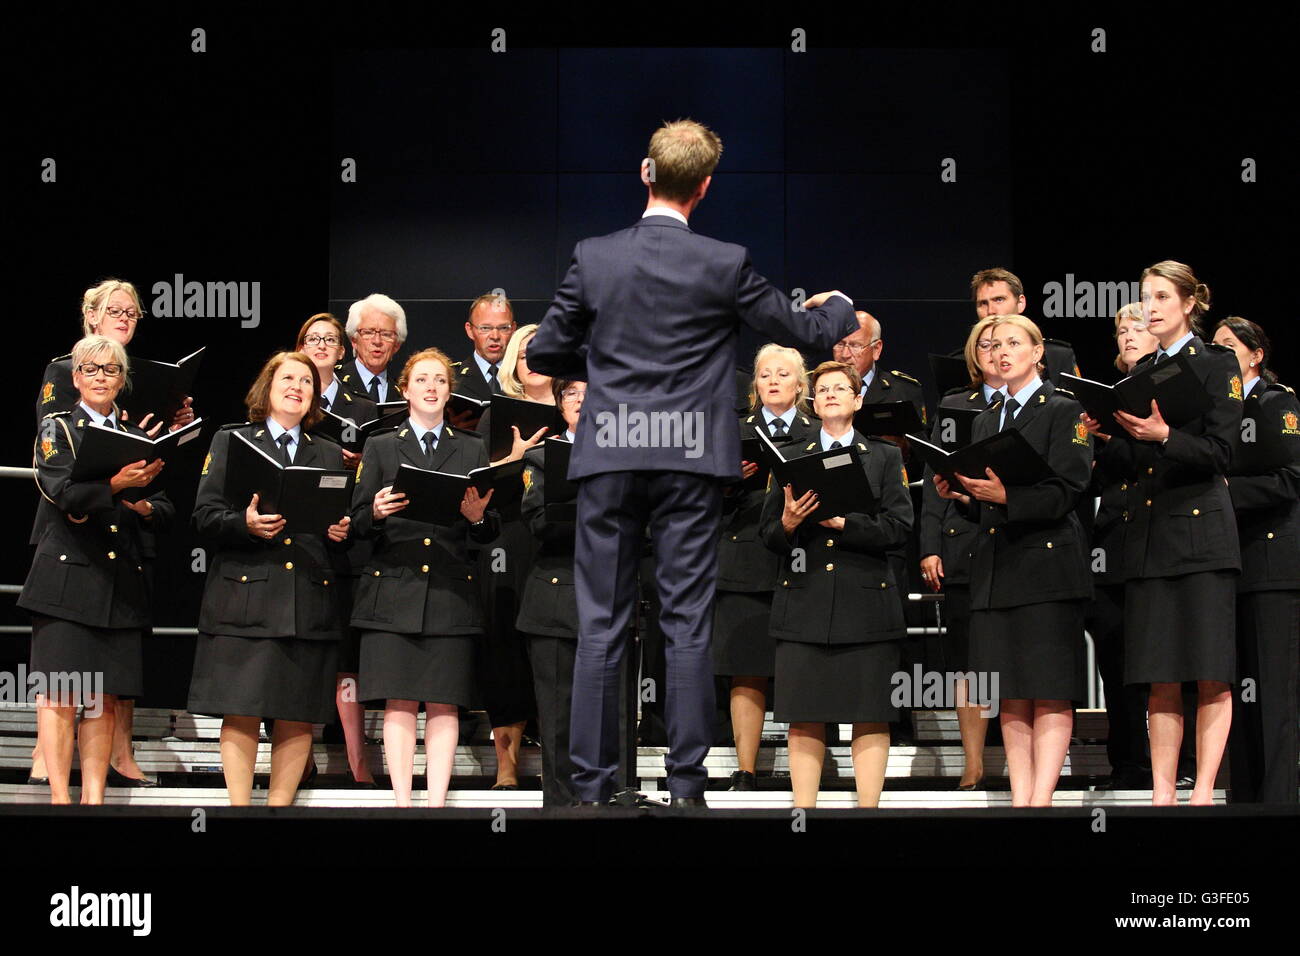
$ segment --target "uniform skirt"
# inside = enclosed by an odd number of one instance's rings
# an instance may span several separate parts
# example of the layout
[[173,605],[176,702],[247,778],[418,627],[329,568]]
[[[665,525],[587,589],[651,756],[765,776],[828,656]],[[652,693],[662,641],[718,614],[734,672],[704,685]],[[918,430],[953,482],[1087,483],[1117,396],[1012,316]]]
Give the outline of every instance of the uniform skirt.
[[770,633],[771,607],[773,596],[771,592],[732,592],[718,591],[715,597],[712,639],[712,658],[715,675],[726,676],[771,677],[775,674],[776,641]]
[[1235,644],[1236,571],[1220,570],[1163,578],[1131,579],[1126,584],[1124,625],[1125,647],[1125,683],[1170,683],[1198,680],[1232,682],[1235,678],[1236,651]]
[[136,629],[97,628],[62,619],[33,615],[29,675],[44,674],[44,689],[56,692],[61,686],[72,692],[73,703],[81,704],[85,693],[97,691],[126,698],[140,697],[143,692],[142,630]]
[[200,633],[197,639],[194,666],[187,708],[191,713],[222,716],[240,715],[299,722],[322,723],[329,721],[335,712],[335,687],[338,655],[337,642],[286,638],[251,638]]
[[988,689],[993,692],[992,674],[997,676],[996,694],[999,699],[1022,700],[1068,700],[1081,703],[1087,700],[1086,646],[1083,635],[1086,600],[1035,603],[1014,608],[977,610],[971,612],[969,670],[990,675]]
[[473,695],[475,649],[481,638],[473,635],[449,635],[429,636],[367,631],[361,635],[358,698],[364,702],[382,702],[388,700],[404,700],[470,706]]
[[890,722],[897,719],[898,711],[891,702],[893,675],[900,669],[901,643],[895,640],[868,643],[828,645],[776,640],[774,720],[785,722]]

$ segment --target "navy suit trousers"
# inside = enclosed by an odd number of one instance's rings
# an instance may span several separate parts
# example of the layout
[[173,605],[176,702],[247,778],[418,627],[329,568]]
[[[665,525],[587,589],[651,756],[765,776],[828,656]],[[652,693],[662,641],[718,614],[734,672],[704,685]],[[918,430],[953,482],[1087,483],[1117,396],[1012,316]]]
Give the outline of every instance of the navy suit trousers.
[[717,571],[717,541],[721,508],[721,481],[715,477],[678,472],[614,472],[587,477],[579,485],[576,544],[575,581],[579,618],[579,636],[574,671],[570,752],[575,767],[574,788],[579,800],[600,802],[611,797],[619,753],[619,666],[626,648],[629,624],[637,599],[637,574],[647,523],[655,550],[656,580],[662,607],[660,623],[666,643],[667,687],[655,689],[664,696],[669,749],[666,762],[669,791],[675,797],[702,797],[708,779],[703,763],[713,739],[715,698],[710,648],[713,603]]

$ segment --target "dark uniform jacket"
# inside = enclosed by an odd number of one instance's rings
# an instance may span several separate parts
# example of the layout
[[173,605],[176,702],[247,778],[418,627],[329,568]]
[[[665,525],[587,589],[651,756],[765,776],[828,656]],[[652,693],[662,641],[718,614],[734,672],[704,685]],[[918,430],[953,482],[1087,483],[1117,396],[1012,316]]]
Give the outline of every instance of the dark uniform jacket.
[[[780,523],[785,500],[782,486],[774,481],[768,492],[760,520],[760,534],[767,547],[781,556],[782,563],[773,602],[770,631],[775,639],[820,644],[853,644],[899,639],[906,635],[899,585],[892,572],[887,552],[902,545],[911,529],[913,514],[899,450],[891,443],[865,437],[855,431],[852,440],[861,453],[863,466],[879,506],[878,514],[852,513],[845,515],[844,531],[833,530],[807,519],[789,539]],[[803,445],[801,454],[815,454],[823,450],[817,437]]]
[[[339,378],[339,387],[336,391],[334,401],[328,410],[334,414],[351,420],[357,424],[363,424],[378,418],[378,406],[364,392],[356,393],[349,391]],[[390,390],[390,398],[395,401],[395,384]]]
[[493,394],[487,382],[481,372],[473,353],[457,365],[455,383],[452,390],[457,393],[484,401],[490,400]]
[[[742,493],[737,484],[724,497],[718,552],[718,567],[717,590],[754,593],[774,591],[780,570],[780,559],[760,541],[759,523],[767,493],[760,489]],[[802,449],[808,442],[818,438],[820,425],[809,416],[796,409],[788,434],[790,442],[781,448],[785,455],[802,454]],[[761,433],[771,436],[761,410],[744,416],[740,423],[742,439]]]
[[521,516],[540,545],[524,586],[516,628],[522,633],[576,640],[578,635],[578,617],[574,578],[574,563],[576,528],[576,501],[546,505],[545,500],[545,445],[534,447],[525,453],[524,490]]
[[[197,488],[192,523],[198,534],[217,549],[209,564],[198,626],[202,633],[253,638],[295,638],[311,640],[338,640],[343,628],[339,588],[349,586],[346,579],[348,542],[329,542],[324,527],[317,533],[282,533],[269,540],[248,532],[245,515],[249,503],[227,501],[224,490],[230,443],[236,431],[278,460],[279,452],[264,421],[227,425],[215,432]],[[301,440],[295,452],[294,465],[334,469],[343,468],[341,447],[326,438],[300,432]]]
[[70,410],[80,402],[80,394],[73,382],[70,354],[51,360],[42,377],[42,384],[36,400],[36,422],[38,429],[43,418],[53,412],[61,412]]
[[927,415],[922,386],[916,378],[896,370],[888,371],[876,365],[874,376],[863,398],[863,405],[905,401],[911,402],[916,409],[923,425],[927,423]]
[[[1032,486],[1007,486],[1007,504],[993,504],[972,498],[970,506],[962,508],[978,521],[970,568],[971,610],[1009,608],[1042,602],[1088,599],[1092,597],[1092,582],[1086,558],[1086,540],[1075,507],[1090,480],[1093,440],[1078,418],[1083,409],[1071,394],[1044,381],[1007,427],[1017,429],[1052,469],[1053,476]],[[999,401],[976,418],[972,428],[972,443],[998,432],[1003,402]]]
[[[481,634],[483,629],[483,612],[473,563],[468,553],[468,540],[487,544],[499,533],[498,514],[489,508],[481,525],[472,526],[459,514],[450,526],[437,526],[407,519],[399,512],[379,522],[373,519],[372,506],[375,493],[393,483],[403,462],[423,469],[429,466],[409,422],[371,437],[365,445],[353,500],[353,534],[374,543],[370,564],[360,569],[351,624],[359,629],[407,634],[446,635]],[[488,464],[485,443],[474,434],[458,431],[445,423],[433,455],[432,470],[461,475]]]
[[[34,462],[38,489],[41,495],[33,533],[36,553],[17,605],[33,612],[101,628],[143,628],[150,620],[148,585],[141,536],[145,524],[157,531],[165,531],[176,510],[162,491],[147,496],[155,511],[145,520],[111,493],[109,480],[78,482],[70,480],[77,450],[89,417],[82,408],[49,414],[35,442]],[[120,429],[140,436],[144,433],[133,424],[117,424]]]
[[[335,366],[335,375],[340,384],[340,391],[346,391],[355,397],[370,399],[365,383],[358,370],[358,364],[355,358]],[[387,393],[383,396],[385,401],[399,401],[402,397],[396,389],[397,370],[390,365],[386,371],[387,385]],[[337,414],[342,414],[336,410],[332,409]]]
[[[927,467],[923,477],[919,556],[937,555],[941,558],[943,573],[942,585],[966,585],[969,581],[970,557],[977,527],[952,500],[941,497],[933,483],[933,471]],[[941,399],[933,424],[931,443],[941,444],[944,420],[942,408],[958,408],[982,411],[987,407],[982,386],[964,387],[949,390]]]
[[[1255,422],[1256,434],[1267,428],[1276,431],[1290,450],[1290,461],[1286,466],[1264,474],[1241,474],[1234,464],[1227,481],[1232,506],[1236,509],[1241,552],[1242,574],[1237,586],[1240,592],[1300,589],[1300,403],[1291,389],[1278,383],[1270,384],[1260,382],[1251,394],[1259,399],[1260,413]],[[1243,436],[1239,433],[1234,449],[1234,463],[1239,457]]]
[[[1098,455],[1111,473],[1125,476],[1125,569],[1131,578],[1171,577],[1195,572],[1241,568],[1237,531],[1226,479],[1232,446],[1239,433],[1242,404],[1242,385],[1235,356],[1229,349],[1204,343],[1195,335],[1183,349],[1213,400],[1213,407],[1201,417],[1181,427],[1171,429],[1167,443],[1137,441],[1120,427]],[[1154,354],[1137,363],[1135,373],[1154,360]]]
[[1075,353],[1071,344],[1058,339],[1046,338],[1044,342],[1044,353],[1042,361],[1045,367],[1046,377],[1059,387],[1061,384],[1059,376],[1064,373],[1080,376],[1080,371]]

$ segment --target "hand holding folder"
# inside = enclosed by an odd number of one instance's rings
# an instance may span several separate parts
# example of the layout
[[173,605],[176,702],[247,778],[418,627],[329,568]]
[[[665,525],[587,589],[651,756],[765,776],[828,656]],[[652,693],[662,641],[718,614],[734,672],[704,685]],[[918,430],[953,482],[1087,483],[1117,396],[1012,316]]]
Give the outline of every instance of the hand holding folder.
[[256,494],[258,513],[264,515],[280,514],[285,522],[284,529],[290,532],[324,534],[349,513],[355,472],[348,470],[283,464],[238,432],[232,434],[229,449],[230,458],[225,477],[224,496],[233,507],[244,509]]
[[873,515],[879,512],[879,504],[872,491],[861,461],[859,450],[854,445],[786,460],[770,439],[760,433],[758,437],[767,445],[767,454],[771,457],[774,483],[779,486],[792,485],[794,499],[798,499],[810,491],[817,493],[817,508],[804,520],[816,521],[858,513]]

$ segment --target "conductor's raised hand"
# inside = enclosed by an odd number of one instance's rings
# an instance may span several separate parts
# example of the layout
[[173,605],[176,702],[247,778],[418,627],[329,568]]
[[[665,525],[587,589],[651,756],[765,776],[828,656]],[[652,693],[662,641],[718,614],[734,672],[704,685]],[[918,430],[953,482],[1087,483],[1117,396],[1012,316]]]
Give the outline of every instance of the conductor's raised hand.
[[372,502],[372,515],[375,521],[382,520],[406,507],[409,501],[404,493],[393,493],[391,486],[387,486],[377,491]]
[[163,467],[163,459],[157,459],[151,465],[142,460],[124,466],[110,480],[110,489],[112,494],[116,495],[129,488],[146,486],[155,479]]
[[268,540],[274,538],[285,526],[285,519],[280,514],[265,515],[259,514],[257,510],[259,495],[254,493],[245,512],[246,526],[251,536]]
[[991,468],[986,468],[986,478],[974,478],[957,473],[956,476],[964,486],[968,488],[972,496],[981,501],[997,504],[1006,504],[1007,499],[1005,486]]
[[350,528],[350,516],[344,516],[340,521],[329,526],[327,533],[329,540],[336,542],[342,542],[347,538]]
[[818,293],[806,299],[803,304],[805,309],[810,309],[817,308],[824,304],[832,295],[843,294],[836,289],[831,291]]
[[796,500],[793,495],[792,486],[787,484],[783,487],[784,495],[784,506],[781,521],[783,529],[788,537],[792,536],[802,522],[815,511],[818,501],[816,493],[810,490]]
[[489,489],[486,495],[480,496],[476,487],[471,484],[466,489],[460,508],[461,514],[472,524],[476,524],[482,521],[495,489]]

